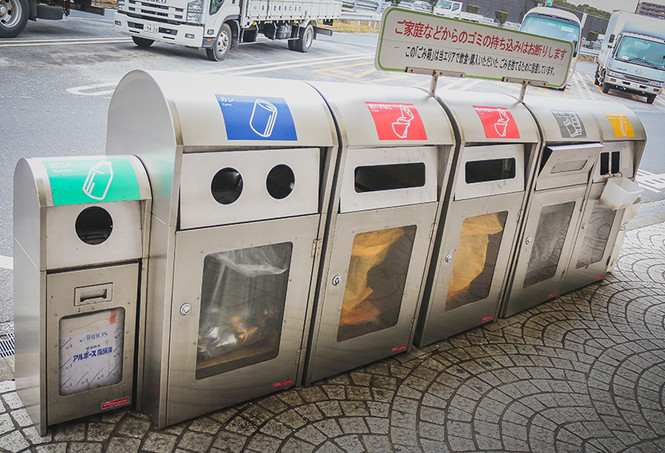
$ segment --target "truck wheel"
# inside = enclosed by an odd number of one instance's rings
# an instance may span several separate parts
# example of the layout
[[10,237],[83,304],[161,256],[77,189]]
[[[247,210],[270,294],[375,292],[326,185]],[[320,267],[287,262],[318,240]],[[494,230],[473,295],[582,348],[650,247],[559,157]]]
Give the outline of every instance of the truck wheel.
[[610,87],[610,85],[609,84],[604,82],[601,86],[602,93],[605,94],[609,93]]
[[649,104],[653,104],[653,103],[655,100],[657,95],[655,94],[647,94],[646,97],[646,102]]
[[300,36],[297,42],[296,50],[297,50],[303,53],[307,53],[311,47],[314,39],[314,29],[312,25],[308,24],[304,31]]
[[600,85],[599,76],[599,70],[597,66],[596,68],[594,78],[594,84],[596,85]]
[[135,36],[131,36],[133,41],[138,47],[143,48],[147,48],[151,46],[154,42],[154,40]]
[[290,50],[297,51],[298,49],[298,40],[292,39],[290,40],[288,40],[288,47]]
[[29,5],[28,0],[0,0],[0,38],[12,38],[18,36],[24,29],[27,23],[29,14]]
[[225,59],[228,54],[231,47],[232,39],[231,27],[227,24],[223,24],[220,29],[219,33],[213,44],[212,48],[206,49],[206,53],[209,60],[214,61],[221,61]]

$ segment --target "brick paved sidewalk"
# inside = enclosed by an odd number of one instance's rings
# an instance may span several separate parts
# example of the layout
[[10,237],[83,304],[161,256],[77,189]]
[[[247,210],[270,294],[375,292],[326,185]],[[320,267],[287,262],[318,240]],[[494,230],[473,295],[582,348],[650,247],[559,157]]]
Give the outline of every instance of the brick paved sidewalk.
[[122,410],[51,428],[47,437],[39,437],[14,390],[13,380],[0,383],[0,449],[11,451],[64,452],[241,452],[465,452],[469,451],[596,452],[665,452],[665,253],[665,223],[629,232],[616,272],[607,279],[513,317],[456,336],[431,347],[395,357],[316,384],[308,388],[294,389],[214,413],[158,432],[143,414]]

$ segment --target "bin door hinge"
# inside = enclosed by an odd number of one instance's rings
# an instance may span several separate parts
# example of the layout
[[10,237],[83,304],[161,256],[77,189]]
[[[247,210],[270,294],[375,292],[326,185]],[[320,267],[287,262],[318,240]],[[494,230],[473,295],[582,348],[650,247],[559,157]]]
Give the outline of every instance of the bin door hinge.
[[311,254],[311,257],[315,257],[317,253],[317,251],[319,251],[321,247],[322,241],[321,239],[315,239],[313,242]]

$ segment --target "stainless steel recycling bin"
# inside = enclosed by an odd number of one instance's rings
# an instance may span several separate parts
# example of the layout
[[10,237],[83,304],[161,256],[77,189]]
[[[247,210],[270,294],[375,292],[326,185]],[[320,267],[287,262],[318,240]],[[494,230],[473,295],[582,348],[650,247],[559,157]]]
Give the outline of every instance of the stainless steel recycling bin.
[[432,265],[428,278],[414,343],[420,347],[493,320],[501,298],[526,200],[527,190],[532,180],[540,143],[537,125],[528,110],[513,97],[483,93],[455,92],[439,90],[437,96],[453,118],[453,124],[461,140],[456,151],[451,193],[446,196],[444,212],[437,232]]
[[14,292],[16,351],[16,389],[30,416],[42,435],[46,434],[48,426],[92,414],[130,405],[134,402],[135,354],[137,309],[145,295],[145,280],[151,195],[149,182],[140,161],[133,156],[95,157],[64,157],[21,159],[16,166],[14,184]]
[[323,96],[333,112],[341,139],[337,178],[326,236],[319,290],[305,377],[306,382],[315,381],[407,350],[412,340],[414,323],[419,305],[426,266],[429,262],[431,238],[440,210],[439,200],[448,180],[454,138],[449,119],[437,101],[420,90],[377,86],[316,83],[315,87]]
[[314,89],[302,82],[136,71],[128,74],[118,85],[109,110],[107,154],[132,152],[141,158],[151,179],[154,195],[146,324],[144,407],[159,428],[297,384],[302,350],[307,339],[313,272],[320,254],[320,243],[332,182],[330,168],[334,168],[336,135],[333,120],[322,98]]
[[637,204],[633,203],[625,207],[610,206],[608,202],[601,199],[609,180],[634,179],[646,144],[646,135],[642,123],[632,110],[616,102],[595,102],[587,106],[593,113],[599,125],[603,147],[592,173],[592,183],[582,215],[571,259],[565,274],[562,291],[567,292],[602,279],[613,267],[619,255],[627,224],[637,212]]
[[573,250],[582,213],[592,185],[592,170],[599,158],[602,147],[600,131],[590,103],[582,105],[564,100],[555,100],[533,97],[524,102],[537,120],[543,139],[543,148],[537,165],[533,191],[530,197],[516,255],[515,265],[512,271],[512,280],[503,303],[502,316],[509,316],[560,295],[564,289],[563,281]]

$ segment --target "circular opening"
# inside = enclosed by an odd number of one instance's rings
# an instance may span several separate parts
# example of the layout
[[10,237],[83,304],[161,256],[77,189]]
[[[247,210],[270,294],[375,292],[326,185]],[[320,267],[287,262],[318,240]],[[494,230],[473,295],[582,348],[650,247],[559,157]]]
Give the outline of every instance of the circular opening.
[[221,204],[230,204],[236,201],[241,195],[243,188],[243,182],[242,177],[238,171],[232,168],[224,168],[216,173],[211,184],[211,191],[215,200]]
[[104,209],[100,207],[89,207],[79,213],[75,225],[76,232],[79,238],[85,243],[91,245],[95,245],[103,243],[111,234],[113,227],[113,221],[111,215]]
[[291,168],[286,165],[281,164],[272,168],[268,175],[266,184],[267,190],[272,197],[276,199],[282,199],[288,196],[293,191],[295,184],[295,176]]

